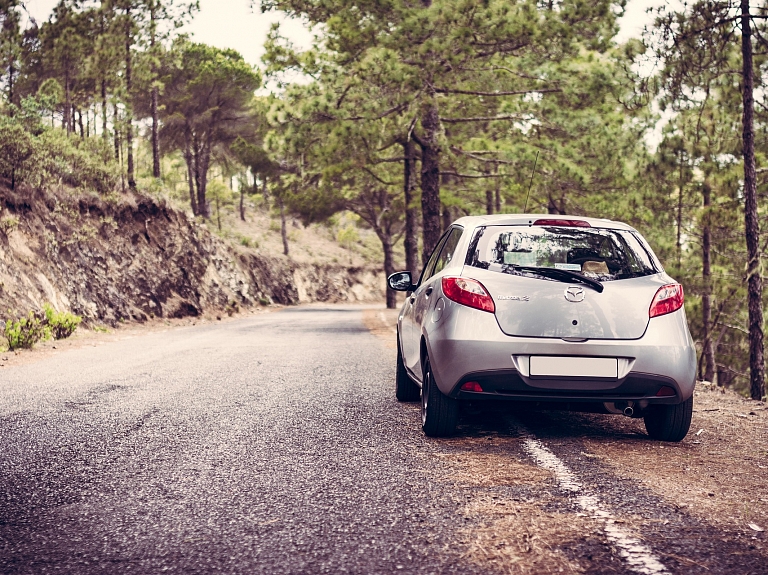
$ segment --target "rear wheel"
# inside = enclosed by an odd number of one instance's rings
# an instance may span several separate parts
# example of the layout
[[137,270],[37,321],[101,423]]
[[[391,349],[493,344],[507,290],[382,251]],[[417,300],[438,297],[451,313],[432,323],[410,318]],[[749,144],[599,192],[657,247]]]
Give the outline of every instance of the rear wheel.
[[659,441],[679,442],[687,435],[691,423],[693,407],[693,396],[684,402],[676,405],[655,405],[649,406],[644,416],[645,427],[650,437]]
[[428,357],[425,361],[423,383],[421,391],[421,404],[422,428],[425,434],[430,437],[443,437],[452,435],[455,431],[458,419],[458,401],[443,394],[436,385]]
[[399,402],[414,402],[419,400],[420,393],[420,389],[411,379],[407,374],[398,340],[396,379],[396,397]]

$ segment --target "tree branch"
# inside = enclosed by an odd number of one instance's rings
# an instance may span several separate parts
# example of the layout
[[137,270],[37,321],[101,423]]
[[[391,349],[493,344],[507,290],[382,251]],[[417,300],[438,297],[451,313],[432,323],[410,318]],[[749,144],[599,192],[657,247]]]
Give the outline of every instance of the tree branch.
[[515,91],[497,92],[472,91],[470,90],[458,90],[442,88],[435,88],[435,93],[472,95],[493,97],[502,96],[521,95],[533,93],[549,93],[562,92],[562,89],[557,88],[547,89],[535,89]]
[[502,178],[507,177],[507,174],[484,174],[478,175],[464,174],[454,171],[441,171],[440,174],[441,176],[446,175],[469,179],[477,179],[498,178]]
[[451,146],[451,150],[456,153],[472,158],[479,161],[487,163],[500,164],[512,165],[515,163],[513,162],[496,158],[489,159],[481,157],[472,152],[468,152],[454,146]]
[[455,118],[441,118],[442,122],[450,124],[455,123],[478,122],[486,121],[509,120],[522,120],[526,119],[524,116],[512,114],[504,115],[481,117]]
[[400,185],[400,182],[390,182],[383,179],[376,174],[369,168],[366,165],[361,168],[366,172],[372,177],[379,182],[387,186],[391,186]]

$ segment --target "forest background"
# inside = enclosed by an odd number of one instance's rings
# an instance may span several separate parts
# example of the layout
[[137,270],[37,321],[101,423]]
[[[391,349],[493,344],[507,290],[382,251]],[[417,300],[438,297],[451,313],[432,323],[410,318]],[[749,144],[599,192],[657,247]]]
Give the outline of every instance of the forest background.
[[[245,221],[247,210],[259,208],[279,214],[284,254],[291,252],[287,218],[299,218],[305,225],[342,218],[377,239],[383,271],[417,270],[451,220],[465,214],[537,212],[584,215],[621,220],[636,226],[652,244],[670,274],[686,286],[686,313],[699,351],[699,377],[759,398],[765,395],[762,280],[765,245],[768,103],[764,82],[768,59],[767,4],[733,0],[661,5],[639,39],[615,40],[626,0],[253,0],[252,9],[300,20],[314,35],[310,46],[295,46],[274,24],[265,43],[261,67],[250,66],[238,52],[195,42],[181,31],[200,9],[195,0],[61,0],[45,22],[31,18],[21,0],[0,0],[0,176],[5,186],[19,190],[56,185],[96,192],[107,198],[137,190],[184,204],[194,217],[220,228],[223,205]],[[388,292],[387,305],[395,306],[395,293]]]

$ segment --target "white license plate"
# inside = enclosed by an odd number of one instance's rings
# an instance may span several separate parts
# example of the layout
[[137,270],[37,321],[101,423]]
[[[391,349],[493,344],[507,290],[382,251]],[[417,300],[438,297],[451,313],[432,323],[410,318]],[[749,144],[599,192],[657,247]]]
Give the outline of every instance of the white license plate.
[[530,376],[563,377],[580,377],[613,378],[618,378],[618,363],[616,358],[569,357],[555,356],[530,356]]

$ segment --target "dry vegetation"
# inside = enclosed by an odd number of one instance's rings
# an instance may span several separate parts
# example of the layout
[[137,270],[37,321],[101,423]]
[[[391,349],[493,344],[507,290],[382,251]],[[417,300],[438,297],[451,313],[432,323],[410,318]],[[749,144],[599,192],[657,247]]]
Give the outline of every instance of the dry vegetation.
[[751,533],[750,522],[768,531],[768,494],[765,488],[768,483],[768,407],[764,403],[747,400],[731,392],[724,392],[712,386],[699,385],[695,399],[694,415],[691,432],[681,444],[663,444],[655,442],[609,442],[593,439],[585,439],[585,446],[591,455],[599,457],[604,464],[612,466],[615,476],[636,479],[656,495],[672,505],[706,521]]
[[[591,536],[599,537],[599,525],[582,514],[549,508],[548,504],[554,483],[550,473],[537,466],[531,460],[514,458],[509,454],[521,452],[516,438],[493,436],[459,438],[451,444],[467,451],[438,455],[452,471],[450,477],[457,492],[464,492],[469,495],[461,511],[469,525],[459,530],[458,538],[465,546],[464,558],[490,572],[516,574],[553,573],[583,573],[589,568],[586,560],[569,556],[566,549]],[[495,452],[486,452],[489,447]]]
[[[287,232],[290,258],[299,263],[314,264],[336,264],[353,267],[382,266],[383,256],[380,243],[373,232],[361,223],[358,217],[347,211],[332,216],[325,222],[306,225],[298,218],[287,215]],[[245,201],[245,221],[241,220],[239,212],[239,193],[233,191],[218,177],[211,184],[216,196],[212,202],[211,220],[208,224],[209,229],[233,244],[253,248],[264,254],[278,255],[283,253],[280,215],[272,200],[266,201],[262,194],[247,195]],[[185,183],[180,180],[159,194],[179,209],[191,213]],[[399,261],[403,261],[402,244],[398,244],[395,255]]]
[[363,311],[363,321],[367,329],[374,335],[382,339],[387,348],[394,350],[396,349],[396,330],[398,313],[398,309],[368,309]]

